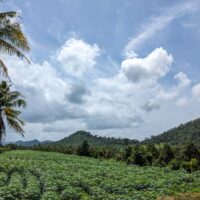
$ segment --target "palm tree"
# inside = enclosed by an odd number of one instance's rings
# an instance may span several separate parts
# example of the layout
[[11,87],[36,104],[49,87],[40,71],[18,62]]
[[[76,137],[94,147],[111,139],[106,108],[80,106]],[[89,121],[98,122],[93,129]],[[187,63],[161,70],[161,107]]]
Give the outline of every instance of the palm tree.
[[[22,58],[29,62],[28,58],[22,53],[25,51],[29,51],[30,49],[27,39],[23,33],[20,25],[18,21],[17,22],[18,13],[14,11],[10,11],[12,12],[6,12],[0,13],[0,52],[3,53],[10,55],[14,55],[20,58]],[[8,71],[5,63],[0,58],[0,73],[2,73],[5,77],[9,78]]]
[[10,88],[11,85],[8,85],[6,81],[2,81],[0,84],[0,143],[2,140],[4,135],[5,137],[6,133],[6,127],[8,127],[15,130],[16,132],[21,134],[23,137],[24,133],[23,127],[24,123],[19,117],[20,113],[21,115],[21,111],[15,109],[27,106],[23,96],[20,92],[16,91],[11,91]]

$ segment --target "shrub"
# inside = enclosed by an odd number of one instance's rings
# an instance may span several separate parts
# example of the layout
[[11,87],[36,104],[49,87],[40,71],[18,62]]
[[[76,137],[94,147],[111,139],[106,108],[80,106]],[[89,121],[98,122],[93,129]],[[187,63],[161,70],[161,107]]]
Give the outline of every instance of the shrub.
[[181,161],[179,160],[174,159],[170,161],[169,165],[170,169],[175,170],[179,170],[181,167]]
[[192,158],[190,162],[190,168],[191,172],[193,172],[199,169],[198,160],[196,158]]

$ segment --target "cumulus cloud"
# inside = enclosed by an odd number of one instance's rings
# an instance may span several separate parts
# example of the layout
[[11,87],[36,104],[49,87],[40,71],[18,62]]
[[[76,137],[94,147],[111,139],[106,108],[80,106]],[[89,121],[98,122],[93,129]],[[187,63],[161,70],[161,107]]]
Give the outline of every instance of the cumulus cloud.
[[150,112],[151,111],[160,109],[160,106],[158,102],[157,102],[153,99],[152,99],[148,101],[144,104],[143,108],[146,112]]
[[153,82],[164,76],[168,72],[173,61],[173,59],[172,55],[167,53],[162,47],[158,48],[157,48],[148,55],[147,57],[143,58],[133,58],[124,60],[121,64],[121,67],[122,71],[128,79],[134,83],[147,80],[153,81]]
[[70,84],[63,80],[58,74],[54,67],[50,63],[46,61],[41,64],[32,62],[31,66],[22,61],[17,61],[14,59],[8,61],[9,66],[13,66],[10,69],[10,76],[11,76],[16,88],[22,92],[26,97],[28,105],[23,114],[27,122],[41,122],[46,123],[63,119],[68,118],[80,118],[86,115],[86,113],[83,108],[81,108],[78,106],[74,106],[66,101],[66,95],[70,88]]
[[180,72],[174,76],[174,78],[177,82],[177,85],[173,86],[168,89],[166,89],[162,87],[159,88],[158,97],[160,99],[167,100],[171,100],[177,98],[182,92],[184,90],[191,84],[191,81],[185,73],[181,72]]
[[186,87],[190,85],[191,81],[185,73],[181,72],[180,72],[173,77],[178,81],[179,87]]
[[91,69],[92,68],[96,65],[96,59],[100,54],[100,49],[98,45],[96,44],[89,44],[84,41],[80,39],[70,38],[72,39],[67,40],[63,46],[60,49],[57,54],[57,59],[64,68],[66,73],[68,74],[72,74],[74,76],[82,76],[86,71]]
[[199,100],[200,100],[200,83],[197,84],[192,87],[192,92],[193,96]]
[[181,98],[180,98],[176,101],[176,105],[180,107],[183,107],[188,105],[189,104],[189,100],[187,98],[183,97]]
[[[132,130],[140,127],[148,121],[147,116],[153,111],[159,112],[165,102],[175,99],[176,105],[184,104],[180,93],[192,83],[185,73],[181,72],[174,76],[177,84],[166,89],[160,82],[160,79],[168,73],[171,67],[173,60],[172,55],[162,48],[155,49],[144,58],[139,57],[124,60],[121,64],[121,68],[112,76],[93,76],[90,79],[86,78],[83,79],[82,75],[89,73],[95,74],[98,69],[95,69],[96,59],[100,52],[99,47],[94,44],[92,45],[82,40],[71,38],[65,42],[53,59],[40,63],[34,62],[30,65],[21,61],[13,59],[7,59],[7,62],[10,67],[10,75],[17,89],[21,91],[26,97],[29,106],[23,111],[23,116],[27,123],[26,127],[26,131],[32,131],[32,136],[28,135],[29,139],[37,138],[42,139],[57,139],[65,136],[79,129],[85,129],[93,132],[104,133],[111,130],[115,130],[113,134],[120,134],[122,129],[131,134]],[[67,74],[60,74],[60,67],[62,67],[67,70]],[[61,65],[57,68],[57,60]],[[76,67],[78,71],[74,71]],[[198,90],[193,88],[194,91]]]
[[71,84],[70,87],[69,91],[66,95],[66,98],[72,103],[74,103],[79,104],[84,103],[85,97],[90,94],[90,92],[88,88],[83,84],[79,83],[80,84],[75,83],[73,84]]

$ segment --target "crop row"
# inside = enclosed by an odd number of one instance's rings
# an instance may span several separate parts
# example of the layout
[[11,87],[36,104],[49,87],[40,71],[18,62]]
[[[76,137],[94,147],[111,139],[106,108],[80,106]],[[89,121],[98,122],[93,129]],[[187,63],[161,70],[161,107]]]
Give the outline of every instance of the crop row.
[[192,192],[200,192],[200,172],[198,171],[190,174],[182,170],[173,171],[167,168],[149,167],[128,166],[122,163],[110,160],[108,161],[76,156],[59,154],[60,153],[48,153],[32,151],[12,151],[0,155],[0,199],[25,199],[29,200],[48,199],[74,200],[85,199],[97,200],[106,199],[114,200],[118,199],[125,200],[141,200],[146,199],[150,200],[156,199],[159,197],[170,195],[177,193]]

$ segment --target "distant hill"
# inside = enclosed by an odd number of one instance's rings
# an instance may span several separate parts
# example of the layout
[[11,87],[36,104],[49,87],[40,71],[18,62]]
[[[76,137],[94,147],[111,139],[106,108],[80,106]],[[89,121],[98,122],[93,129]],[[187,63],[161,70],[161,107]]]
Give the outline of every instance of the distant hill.
[[123,138],[105,137],[93,135],[91,133],[84,131],[77,131],[71,135],[60,140],[59,141],[50,143],[50,145],[57,146],[70,146],[68,145],[76,146],[82,144],[83,140],[87,140],[90,145],[97,146],[105,146],[114,145],[119,146],[127,144],[135,144],[140,142],[136,140],[132,140],[125,138]]
[[15,142],[15,144],[19,145],[20,146],[24,146],[28,147],[36,145],[37,145],[41,142],[39,140],[35,139],[36,140],[26,141],[22,141],[20,140]]
[[43,144],[51,143],[52,142],[48,140],[40,142],[39,140],[35,139],[34,140],[28,141],[24,141],[20,140],[15,142],[4,142],[3,145],[14,144],[19,145],[17,146],[31,147],[36,145]]
[[[23,141],[9,142],[3,143],[3,145],[10,144],[8,143],[13,143],[21,146],[30,147],[41,144],[45,145],[60,146],[70,146],[68,145],[76,146],[80,145],[85,140],[87,140],[90,145],[93,146],[121,146],[129,144],[136,144],[141,143],[137,140],[133,140],[126,138],[103,137],[102,136],[92,135],[91,133],[84,131],[77,131],[69,136],[55,142],[49,141],[45,141],[41,142],[37,139],[29,141]],[[199,146],[200,142],[200,118],[195,120],[194,120],[184,124],[179,125],[178,127],[174,128],[162,133],[162,134],[155,136],[151,136],[151,138],[146,139],[141,142],[143,143],[152,143],[157,144],[162,143],[166,143],[174,145],[179,144],[184,144],[192,142],[198,144]]]
[[144,140],[143,142],[146,143],[167,143],[176,145],[177,144],[185,144],[189,142],[194,142],[192,143],[200,144],[200,118],[197,119],[184,124],[182,124],[175,128],[169,130],[159,135],[155,136],[153,136],[149,139]]

